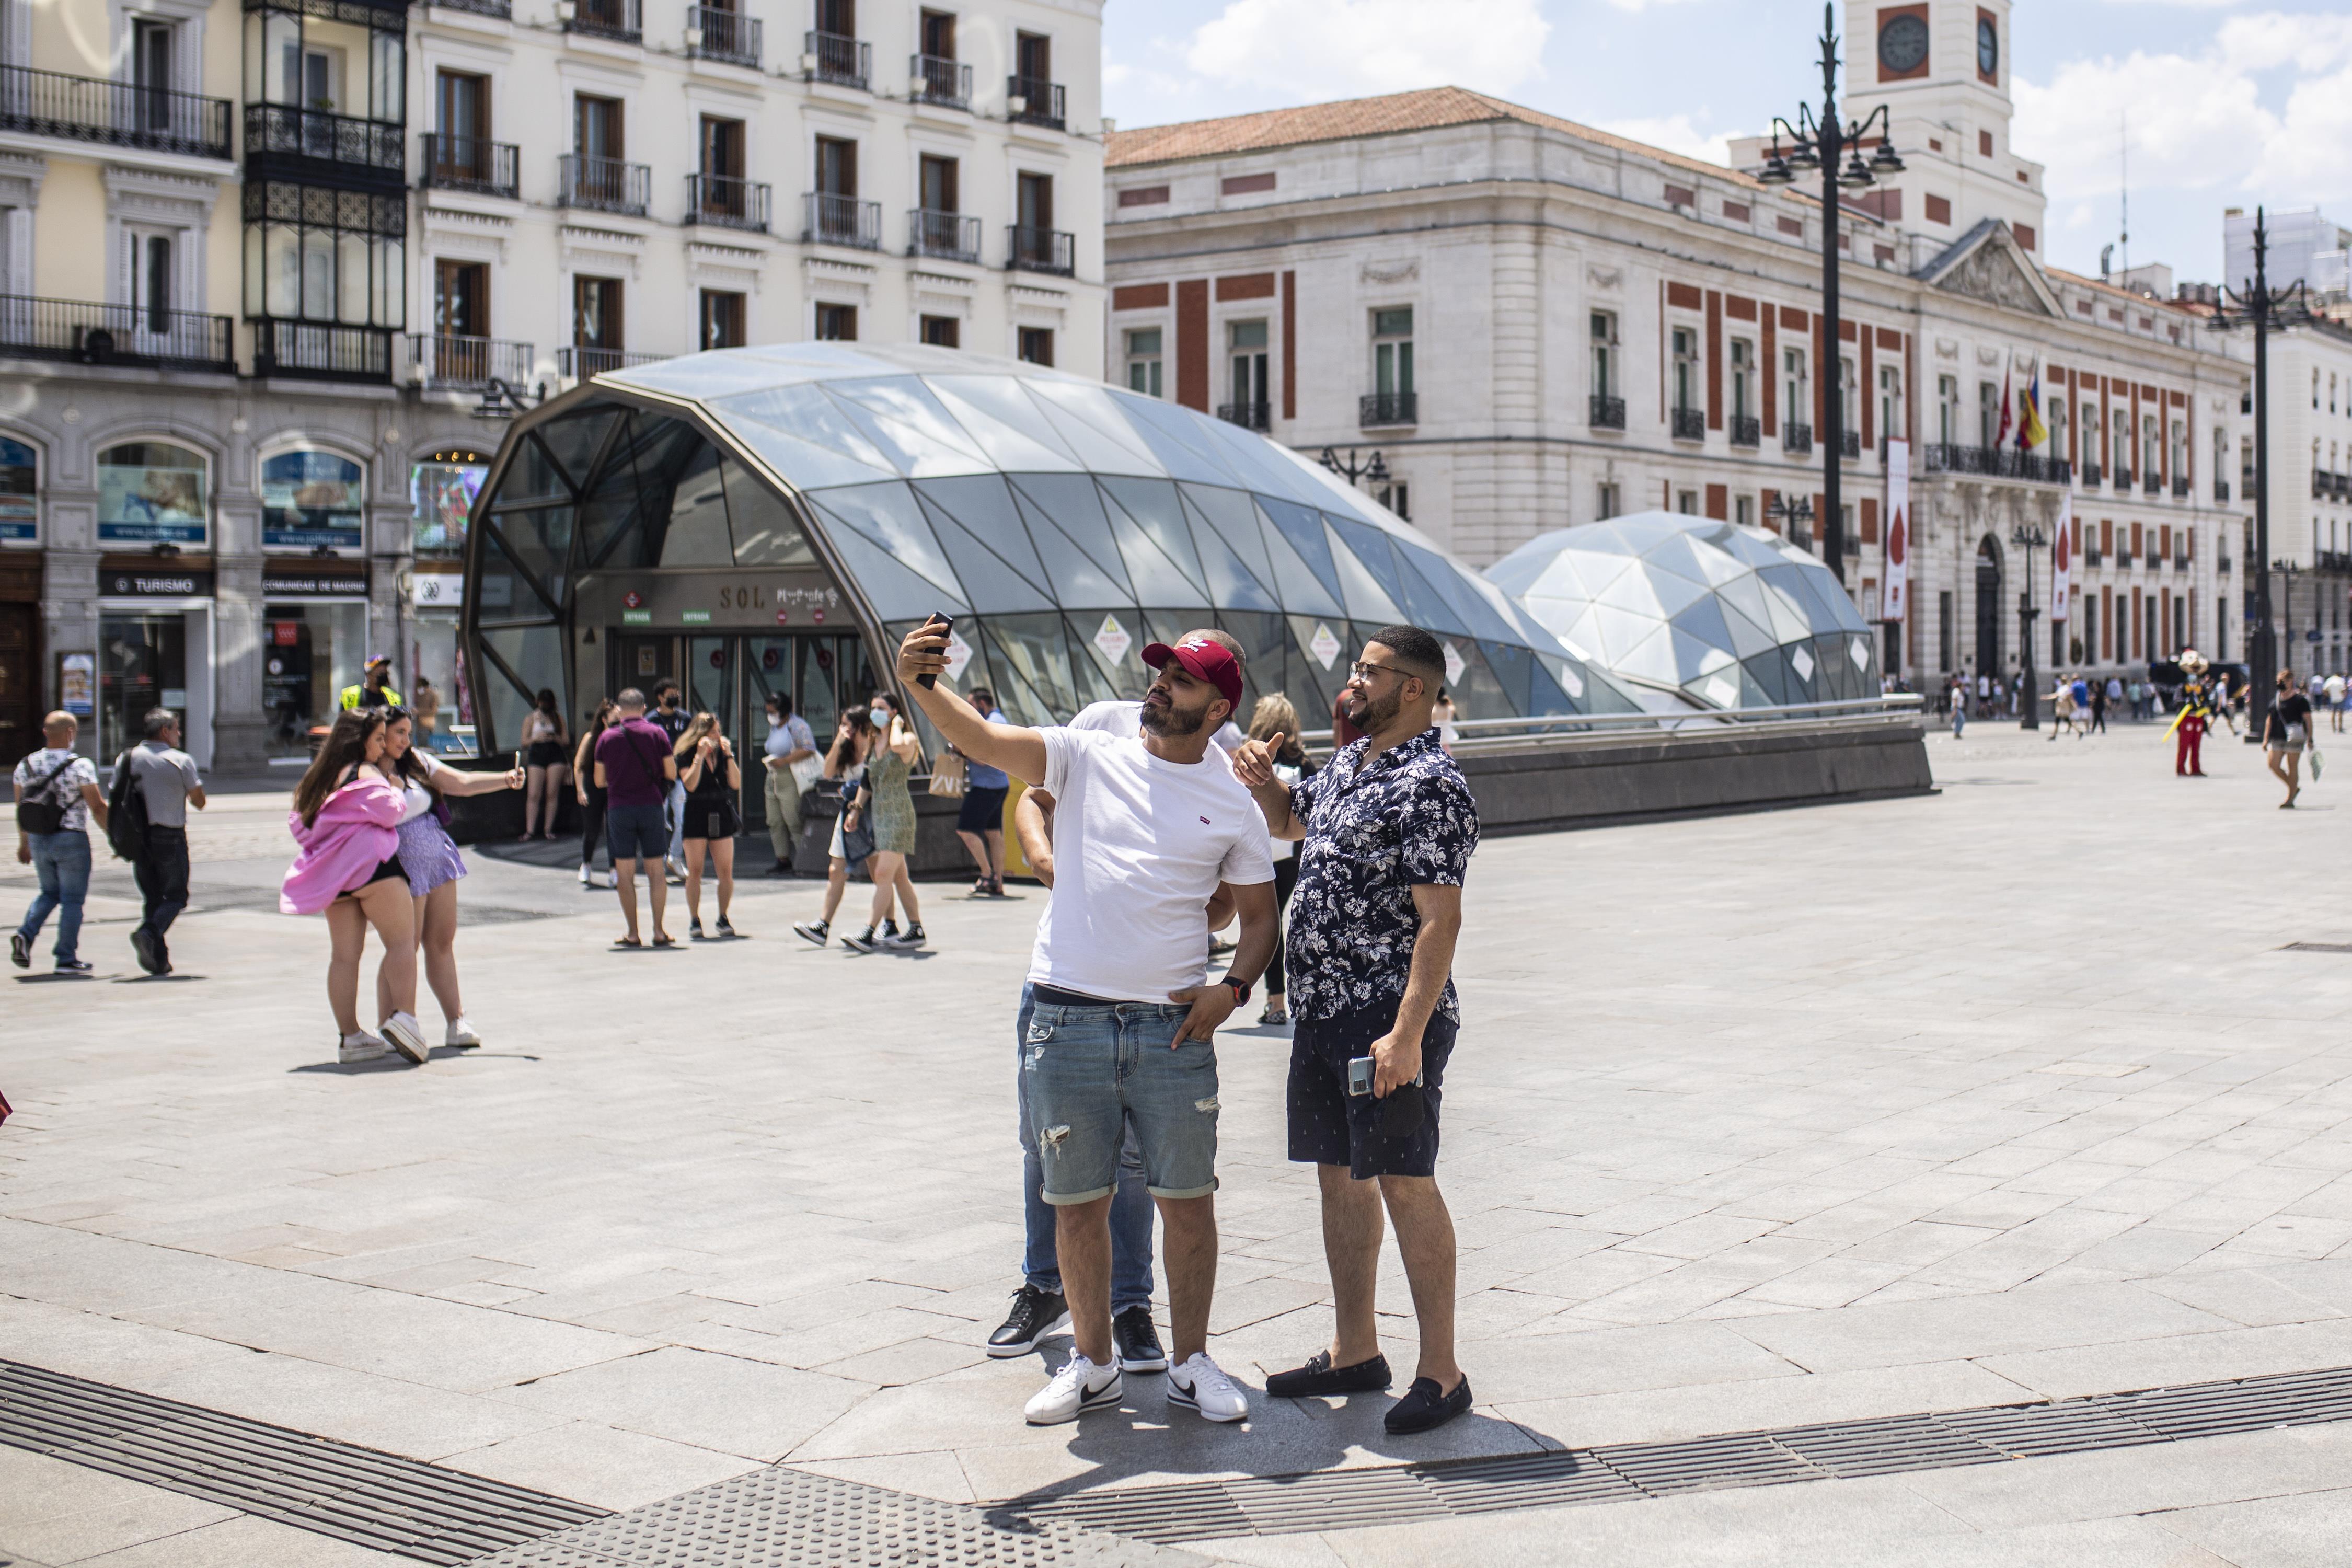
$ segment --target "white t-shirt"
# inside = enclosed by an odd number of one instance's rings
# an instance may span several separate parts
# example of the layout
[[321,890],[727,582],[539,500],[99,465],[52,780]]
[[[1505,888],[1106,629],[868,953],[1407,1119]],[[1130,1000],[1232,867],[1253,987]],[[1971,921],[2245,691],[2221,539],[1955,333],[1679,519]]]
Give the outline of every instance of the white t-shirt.
[[2347,683],[2344,677],[2339,674],[2330,676],[2326,682],[2326,694],[2328,700],[2333,703],[2342,703]]
[[[1072,720],[1068,729],[1104,732],[1129,739],[1140,739],[1139,715],[1142,704],[1139,700],[1106,700],[1087,706]],[[1230,756],[1243,745],[1246,736],[1228,719],[1212,737],[1213,743]]]
[[1220,882],[1255,886],[1274,879],[1268,833],[1256,803],[1226,766],[1210,759],[1184,765],[1152,756],[1139,742],[1074,728],[1041,729],[1049,759],[1042,785],[1054,795],[1055,893],[1037,929],[1029,981],[1112,1001],[1165,1002],[1170,993],[1201,984],[1207,975],[1208,941],[1202,912]]

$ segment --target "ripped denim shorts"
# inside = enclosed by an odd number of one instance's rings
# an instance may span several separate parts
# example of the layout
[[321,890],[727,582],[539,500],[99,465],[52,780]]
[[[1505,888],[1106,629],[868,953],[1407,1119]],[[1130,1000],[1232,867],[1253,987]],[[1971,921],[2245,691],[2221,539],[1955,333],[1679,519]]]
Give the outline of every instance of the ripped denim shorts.
[[1213,1045],[1195,1039],[1171,1049],[1170,1043],[1189,1011],[1185,1006],[1142,1002],[1079,1006],[1040,1004],[1033,1011],[1023,1049],[1020,1085],[1043,1168],[1043,1194],[1051,1205],[1084,1204],[1113,1194],[1125,1130],[1131,1122],[1141,1152],[1148,1191],[1156,1197],[1182,1201],[1214,1193],[1219,1082]]

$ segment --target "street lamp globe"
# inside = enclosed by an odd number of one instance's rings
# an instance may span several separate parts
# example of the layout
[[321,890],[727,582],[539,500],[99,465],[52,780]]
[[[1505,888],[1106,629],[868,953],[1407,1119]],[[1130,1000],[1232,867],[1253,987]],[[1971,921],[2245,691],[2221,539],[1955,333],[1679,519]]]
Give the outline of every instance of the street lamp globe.
[[1883,178],[1905,172],[1906,165],[1894,148],[1890,139],[1882,140],[1870,163],[1870,167],[1874,175]]

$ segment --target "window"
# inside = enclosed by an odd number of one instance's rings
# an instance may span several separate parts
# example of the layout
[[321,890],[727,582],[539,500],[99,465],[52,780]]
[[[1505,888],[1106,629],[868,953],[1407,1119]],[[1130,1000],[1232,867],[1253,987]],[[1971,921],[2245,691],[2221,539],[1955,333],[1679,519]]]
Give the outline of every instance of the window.
[[1162,396],[1162,332],[1160,328],[1130,331],[1126,333],[1126,383],[1130,391],[1156,398]]
[[2157,417],[2151,414],[2142,416],[2141,472],[2143,478],[2158,474],[2160,455]]
[[436,336],[446,338],[485,338],[489,336],[488,295],[491,267],[487,263],[436,259],[435,266],[435,293],[433,328]]
[[816,30],[841,37],[855,37],[856,34],[856,0],[816,0],[815,10]]
[[1411,394],[1414,389],[1413,368],[1413,310],[1409,307],[1373,310],[1372,324],[1375,392],[1382,395]]
[[956,17],[950,13],[926,9],[920,13],[919,28],[921,52],[931,58],[943,61],[953,61],[956,58]]
[[1590,316],[1592,364],[1591,396],[1603,398],[1618,395],[1619,377],[1616,360],[1616,318],[1612,312],[1594,311]]
[[262,542],[265,548],[308,551],[320,549],[359,551],[362,547],[365,489],[362,465],[332,452],[304,448],[270,456],[261,464]]
[[1755,521],[1755,498],[1747,494],[1740,494],[1734,499],[1734,521],[1741,527],[1753,527]]
[[729,180],[740,180],[746,172],[744,122],[739,120],[705,115],[701,117],[700,157],[700,174]]
[[486,76],[444,68],[437,71],[436,80],[436,135],[431,147],[432,177],[442,183],[495,184],[499,172],[488,143],[490,133],[490,83]]
[[100,544],[118,543],[143,548],[164,542],[201,548],[206,542],[209,513],[208,473],[205,458],[194,452],[162,442],[127,442],[99,452],[96,474],[99,495],[98,536]]
[[624,299],[622,279],[575,275],[573,281],[574,295],[572,340],[573,347],[617,352],[624,348]]
[[1017,178],[1017,221],[1021,227],[1034,231],[1050,231],[1054,226],[1054,183],[1051,174],[1023,173]]
[[1905,429],[1901,372],[1896,365],[1882,364],[1878,369],[1878,431],[1881,440],[1902,438]]
[[1979,447],[1990,449],[1999,446],[2000,420],[2003,408],[2000,386],[1992,381],[1979,382]]
[[2184,480],[2188,476],[2188,441],[2185,422],[2175,420],[2170,424],[2168,448],[2168,474],[2176,480]]
[[1018,332],[1018,358],[1025,362],[1051,367],[1055,363],[1055,331],[1049,328],[1022,327]]
[[1852,358],[1842,356],[1840,360],[1842,431],[1849,437],[1857,437],[1859,429],[1859,389],[1855,363]]
[[960,164],[956,158],[925,154],[920,157],[919,175],[920,205],[926,213],[950,215],[960,213]]
[[709,350],[744,346],[748,341],[746,327],[746,296],[740,291],[700,289],[700,348]]
[[2049,435],[2049,451],[2053,458],[2063,458],[2067,454],[2066,429],[2068,414],[2066,403],[2063,398],[2052,398],[2049,403],[2045,423]]
[[1381,504],[1403,521],[1410,521],[1409,487],[1405,482],[1394,482],[1379,488],[1375,497]]
[[924,315],[919,319],[920,341],[929,345],[952,349],[961,347],[960,338],[961,319],[950,316]]
[[1692,489],[1685,489],[1676,492],[1676,511],[1681,514],[1696,516],[1699,513],[1698,492]]
[[1810,401],[1806,360],[1803,350],[1795,348],[1783,349],[1784,395],[1781,417],[1787,424],[1804,425],[1810,422]]
[[1024,86],[1048,84],[1052,81],[1051,41],[1049,37],[1020,31],[1016,36],[1016,70]]
[[[173,24],[142,19],[132,22],[132,66],[134,85],[155,95],[152,113],[169,114],[169,100],[162,97],[175,87],[173,61],[175,40]],[[163,129],[169,126],[169,120],[142,127],[147,129]]]
[[815,163],[818,193],[823,195],[849,198],[857,195],[857,143],[852,140],[821,136],[815,139]]
[[171,332],[173,306],[174,236],[125,227],[130,287],[128,302],[133,306],[135,330],[161,336]]
[[1948,447],[1957,444],[1959,413],[1958,384],[1956,376],[1943,375],[1938,377],[1937,425],[1939,443]]
[[1697,405],[1698,389],[1697,337],[1695,329],[1675,328],[1671,332],[1673,407],[1677,412],[1693,412]]
[[1753,384],[1755,371],[1754,346],[1745,339],[1732,339],[1728,348],[1731,413],[1735,418],[1744,419],[1755,416]]
[[1230,322],[1228,329],[1230,354],[1230,384],[1232,403],[1246,410],[1269,403],[1267,325],[1265,320]]
[[819,302],[815,307],[815,338],[820,341],[856,341],[857,337],[857,310],[856,306]]
[[1596,521],[1603,521],[1621,515],[1622,511],[1620,487],[1614,482],[1602,482],[1597,487],[1596,504]]
[[2127,465],[2130,459],[2132,444],[2128,413],[2124,407],[2117,407],[2113,411],[2112,426],[2112,455],[2119,482],[2129,476]]
[[245,184],[242,201],[247,220],[246,312],[251,318],[397,329],[404,325],[404,196],[323,189],[267,180]]
[[625,157],[625,104],[619,100],[586,94],[575,95],[575,153],[585,158],[619,159]]

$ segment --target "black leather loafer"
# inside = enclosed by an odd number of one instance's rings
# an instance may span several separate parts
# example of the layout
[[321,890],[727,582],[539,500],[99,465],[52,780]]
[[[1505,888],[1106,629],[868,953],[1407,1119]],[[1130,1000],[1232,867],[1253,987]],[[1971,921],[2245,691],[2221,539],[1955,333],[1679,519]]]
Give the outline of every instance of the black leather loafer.
[[1416,1379],[1407,1393],[1387,1414],[1383,1421],[1388,1434],[1407,1435],[1429,1431],[1446,1423],[1471,1409],[1473,1395],[1465,1375],[1451,1394],[1442,1394],[1436,1379],[1425,1377]]
[[1318,1352],[1301,1367],[1271,1375],[1265,1384],[1269,1396],[1289,1398],[1323,1396],[1384,1390],[1392,1384],[1392,1374],[1383,1354],[1345,1368],[1333,1368],[1328,1352]]

